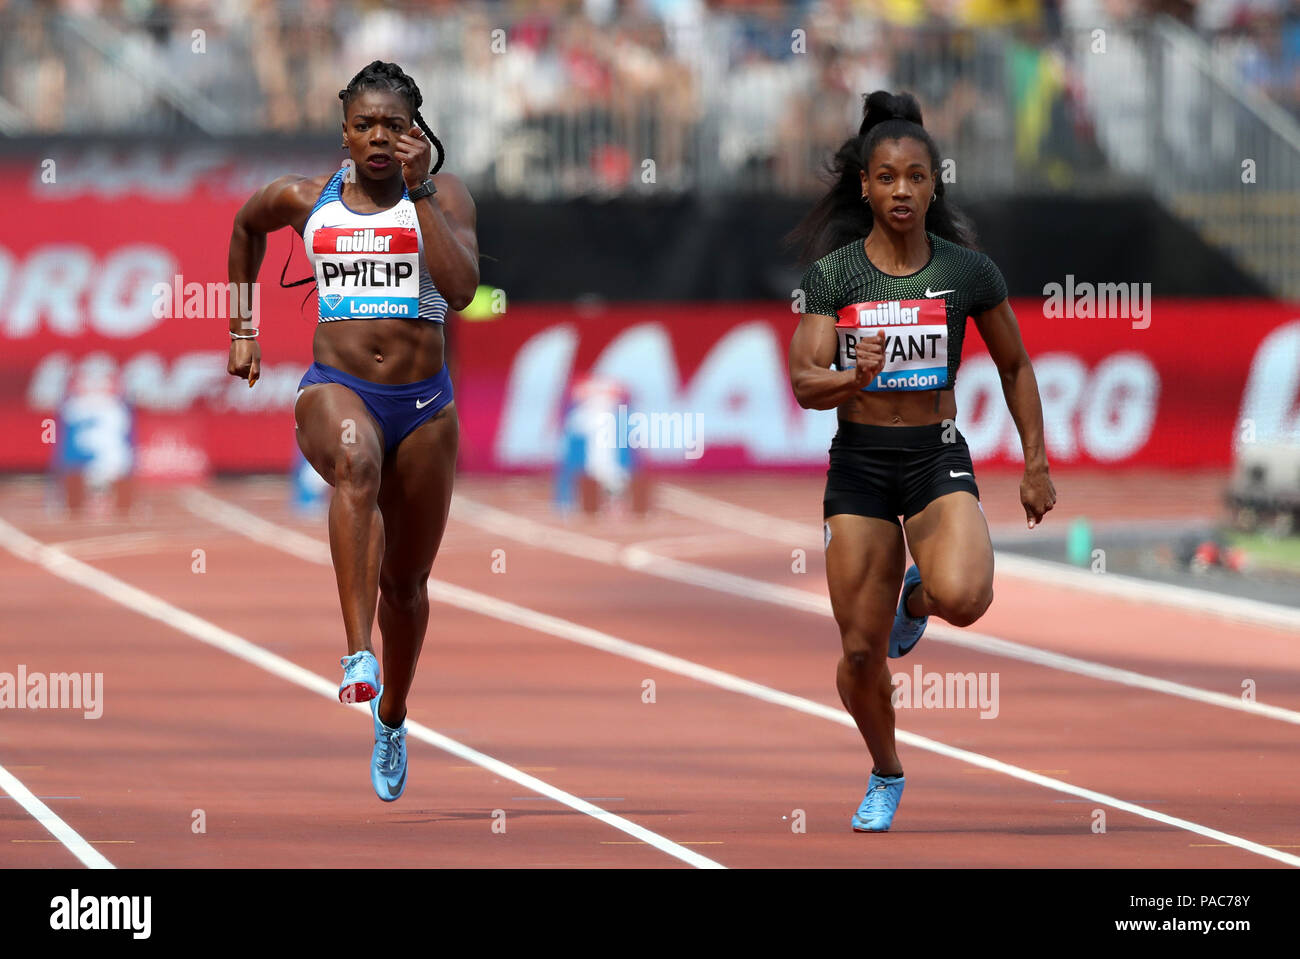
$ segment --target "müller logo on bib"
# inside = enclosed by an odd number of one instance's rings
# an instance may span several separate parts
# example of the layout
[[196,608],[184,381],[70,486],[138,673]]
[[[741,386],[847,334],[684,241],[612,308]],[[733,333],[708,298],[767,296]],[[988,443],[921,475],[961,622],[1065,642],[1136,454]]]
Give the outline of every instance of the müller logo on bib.
[[870,391],[926,390],[941,389],[948,386],[948,332],[946,302],[941,298],[894,301],[875,301],[852,304],[839,310],[836,328],[839,344],[838,368],[845,369],[855,366],[857,344],[863,340],[875,340],[879,331],[885,334],[884,367],[864,390]]
[[413,228],[371,228],[323,227],[316,230],[313,236],[313,252],[318,254],[341,253],[418,253],[418,239]]

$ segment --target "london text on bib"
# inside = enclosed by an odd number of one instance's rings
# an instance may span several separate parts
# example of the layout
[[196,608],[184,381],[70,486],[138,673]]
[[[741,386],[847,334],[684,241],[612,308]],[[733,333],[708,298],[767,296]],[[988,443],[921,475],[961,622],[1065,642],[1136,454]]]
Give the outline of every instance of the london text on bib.
[[419,316],[419,240],[414,228],[365,228],[329,227],[316,229],[312,239],[313,252],[317,255],[317,279],[323,319],[338,318],[394,317],[415,318]]
[[858,342],[876,339],[878,332],[884,331],[884,367],[864,390],[871,391],[927,390],[947,388],[948,382],[948,330],[945,299],[933,299],[867,302],[849,305],[839,310],[836,328],[839,343],[838,366],[841,370],[855,366]]

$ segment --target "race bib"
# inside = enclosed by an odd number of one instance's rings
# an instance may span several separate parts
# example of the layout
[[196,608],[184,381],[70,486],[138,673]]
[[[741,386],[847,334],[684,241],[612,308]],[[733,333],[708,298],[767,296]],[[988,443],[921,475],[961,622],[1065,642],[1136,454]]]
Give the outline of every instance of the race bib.
[[948,386],[948,329],[945,299],[940,298],[873,302],[853,304],[839,310],[836,328],[839,343],[838,366],[841,370],[856,366],[858,342],[874,339],[881,330],[885,333],[884,366],[864,391],[942,390]]
[[316,275],[322,319],[384,317],[418,318],[419,314],[419,239],[415,228],[318,228],[311,239],[316,257]]

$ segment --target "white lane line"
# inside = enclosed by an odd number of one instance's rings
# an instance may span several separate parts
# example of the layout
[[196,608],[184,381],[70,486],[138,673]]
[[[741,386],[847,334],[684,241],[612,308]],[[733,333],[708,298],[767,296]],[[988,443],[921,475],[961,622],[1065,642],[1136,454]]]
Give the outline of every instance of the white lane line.
[[98,536],[47,544],[52,547],[80,559],[104,558],[155,552],[171,542],[171,538],[167,534],[150,531]]
[[[10,552],[71,583],[100,594],[113,601],[335,702],[339,701],[337,684],[214,624],[37,541],[0,519],[0,543]],[[720,864],[683,847],[658,834],[412,720],[407,719],[408,735],[481,767],[643,841],[665,853],[697,868],[725,868]],[[277,527],[273,540],[260,542],[303,555],[306,540],[318,546],[329,564],[329,546]],[[255,538],[252,514],[244,514],[244,524],[235,530]],[[369,716],[369,706],[358,702],[350,707]],[[265,533],[270,524],[256,528]],[[54,832],[48,820],[42,822]]]
[[[583,534],[554,529],[545,524],[455,495],[453,499],[452,517],[492,533],[537,547],[608,565],[618,566],[666,579],[766,603],[830,617],[832,613],[829,596],[798,588],[759,580],[694,563],[658,555],[635,545],[626,547]],[[1256,701],[1243,700],[1240,696],[1200,688],[1101,663],[1069,656],[967,629],[958,629],[942,623],[931,623],[925,633],[926,638],[1104,681],[1174,696],[1209,705],[1300,725],[1300,711]]]
[[808,522],[802,523],[777,517],[701,494],[668,483],[659,483],[654,486],[656,504],[684,516],[754,536],[805,548],[820,546],[822,539],[820,505],[810,512]]
[[[523,606],[430,578],[428,591],[431,599],[639,662],[716,687],[856,729],[853,719],[842,709],[773,688]],[[895,737],[906,744],[1056,791],[1207,837],[1300,868],[1300,857],[1233,835],[988,757],[899,729]],[[316,555],[328,562],[328,545],[258,517],[239,507],[201,492],[185,498],[185,505],[201,517],[264,543],[306,558],[306,543],[317,544]]]
[[53,836],[61,843],[88,869],[112,869],[116,868],[109,860],[97,851],[81,836],[4,767],[0,765],[0,788],[17,802]]
[[1149,581],[1113,572],[1099,574],[1036,558],[1002,552],[996,554],[997,571],[1009,576],[1132,601],[1146,605],[1155,602],[1171,607],[1200,614],[1209,614],[1224,620],[1300,632],[1300,609],[1267,602],[1174,584]]
[[641,541],[631,544],[641,548],[654,551],[657,555],[687,555],[748,548],[752,541],[748,537],[720,535],[716,533],[706,533],[663,537]]
[[[998,551],[996,555],[996,574],[1149,604],[1156,603],[1201,614],[1207,613],[1232,621],[1300,631],[1300,609],[1272,603],[1183,586],[1149,581],[1113,572],[1099,574],[1036,558]],[[820,544],[820,527],[811,523],[805,525],[769,515],[665,483],[658,488],[658,502],[667,509],[684,516],[790,545],[807,547]]]

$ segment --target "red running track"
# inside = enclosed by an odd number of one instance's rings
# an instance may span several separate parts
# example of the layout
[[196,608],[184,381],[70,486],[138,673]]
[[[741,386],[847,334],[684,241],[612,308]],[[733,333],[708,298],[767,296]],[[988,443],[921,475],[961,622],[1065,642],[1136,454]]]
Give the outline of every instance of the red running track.
[[[462,606],[436,601],[409,718],[715,862],[730,867],[956,866],[1276,867],[1300,853],[1293,811],[1300,794],[1296,723],[930,639],[893,669],[997,674],[997,716],[981,719],[977,709],[899,709],[899,729],[1100,795],[1084,798],[909,743],[900,746],[909,785],[890,834],[854,835],[847,822],[860,799],[870,761],[856,732],[844,724],[833,685],[839,638],[828,616],[620,566],[618,549],[636,543],[657,554],[823,598],[818,477],[691,481],[693,491],[807,526],[806,572],[792,572],[794,546],[661,508],[646,521],[624,516],[565,523],[550,512],[542,480],[463,480],[434,579],[553,619],[549,633]],[[381,804],[368,785],[369,721],[364,715],[96,592],[8,549],[0,549],[0,671],[103,673],[103,716],[91,721],[75,710],[0,710],[0,763],[115,866],[278,867],[305,866],[681,867],[680,856],[413,737],[408,792],[397,804]],[[323,520],[294,517],[280,482],[248,481],[211,487],[208,492],[294,534],[222,522],[207,500],[158,489],[140,519],[72,522],[46,513],[39,484],[12,480],[0,488],[0,518],[30,537],[336,684],[343,644],[331,569],[285,548],[325,539]],[[1232,697],[1251,679],[1261,701],[1300,714],[1300,654],[1294,629],[1225,622],[1199,610],[1141,603],[1000,575],[994,606],[972,631]],[[1073,485],[1078,510],[1105,521],[1140,517],[1200,518],[1217,478],[1186,477],[1180,497],[1150,483],[1081,476]],[[79,861],[12,798],[0,798],[0,866],[67,867]],[[643,660],[651,649],[798,697],[813,710],[748,695]],[[472,522],[474,503],[593,539],[571,542],[556,533],[532,544]],[[994,526],[1018,522],[1014,477],[986,479],[985,505]],[[637,645],[639,660],[573,641],[585,628]],[[1106,804],[1108,797],[1229,835],[1228,841]]]

